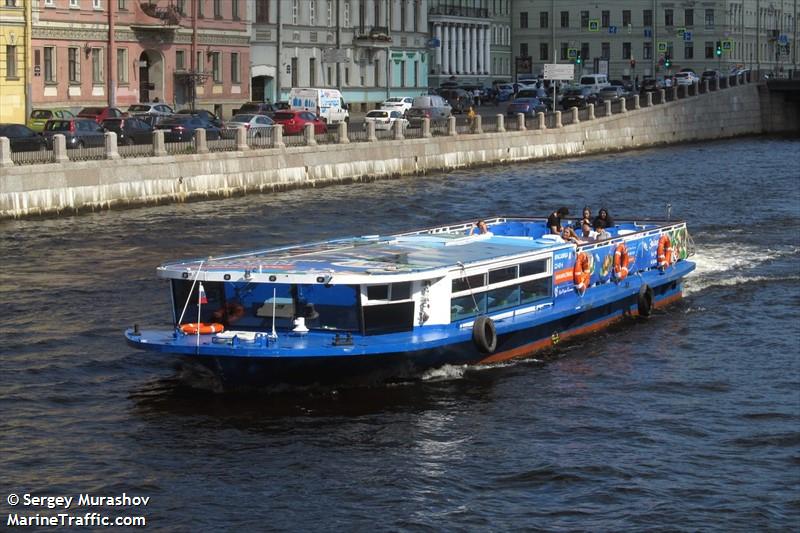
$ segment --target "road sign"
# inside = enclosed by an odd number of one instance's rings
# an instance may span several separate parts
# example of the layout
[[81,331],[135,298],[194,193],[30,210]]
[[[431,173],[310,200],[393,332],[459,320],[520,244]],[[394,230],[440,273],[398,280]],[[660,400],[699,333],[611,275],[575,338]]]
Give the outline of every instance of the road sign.
[[347,56],[347,49],[328,48],[323,50],[323,62],[330,63],[347,63],[349,60]]
[[657,51],[660,53],[666,53],[668,49],[668,43],[665,41],[659,41],[657,44]]
[[564,63],[562,64],[544,64],[543,73],[543,78],[546,80],[572,80],[574,77],[574,65],[570,63]]
[[676,30],[676,36],[681,37],[683,37],[686,31],[686,29],[682,27]]
[[781,46],[785,46],[789,44],[789,39],[787,35],[786,34],[782,34],[778,37],[777,41]]
[[733,46],[733,40],[729,39],[728,39],[721,41],[722,50],[725,51],[729,52],[732,50]]
[[590,19],[588,23],[588,31],[593,32],[599,32],[600,26],[600,20],[596,19]]
[[569,59],[575,59],[577,56],[578,50],[575,48],[568,48],[567,53],[568,60]]
[[609,34],[617,34],[618,32],[618,27],[616,26],[609,26],[608,29]]
[[439,48],[441,45],[440,39],[436,38],[432,38],[427,41],[427,46],[430,48]]

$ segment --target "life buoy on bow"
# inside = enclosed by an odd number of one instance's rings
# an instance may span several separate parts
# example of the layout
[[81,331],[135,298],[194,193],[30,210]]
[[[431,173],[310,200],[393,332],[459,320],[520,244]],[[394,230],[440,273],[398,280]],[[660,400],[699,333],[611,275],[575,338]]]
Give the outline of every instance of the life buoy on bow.
[[489,354],[495,351],[497,344],[496,328],[492,319],[484,315],[476,318],[473,324],[473,330],[472,334],[473,340],[477,347],[482,353]]
[[204,335],[209,334],[220,333],[224,331],[224,326],[219,323],[188,323],[180,325],[180,328],[183,333],[189,335],[194,335],[198,334]]
[[590,263],[588,255],[586,252],[580,252],[577,256],[573,271],[573,280],[577,291],[582,294],[586,291],[589,286],[591,271]]
[[614,271],[615,277],[618,281],[622,281],[627,277],[628,273],[629,258],[627,248],[624,242],[618,244],[614,253]]
[[673,254],[670,237],[664,232],[659,239],[657,252],[658,264],[658,269],[664,270],[672,264],[672,252]]

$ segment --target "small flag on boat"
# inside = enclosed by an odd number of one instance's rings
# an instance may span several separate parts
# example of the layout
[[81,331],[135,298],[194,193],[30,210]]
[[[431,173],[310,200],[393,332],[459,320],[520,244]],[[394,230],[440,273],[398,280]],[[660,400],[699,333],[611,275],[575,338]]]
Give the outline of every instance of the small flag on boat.
[[208,302],[206,294],[203,286],[201,282],[199,285],[199,304],[207,304]]

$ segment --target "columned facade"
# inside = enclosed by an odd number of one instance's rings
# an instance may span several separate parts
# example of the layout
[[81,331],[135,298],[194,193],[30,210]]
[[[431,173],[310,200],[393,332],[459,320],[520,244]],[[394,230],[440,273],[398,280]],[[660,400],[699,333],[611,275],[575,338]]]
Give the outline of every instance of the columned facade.
[[489,57],[491,42],[489,38],[490,27],[489,23],[484,21],[467,23],[457,22],[437,22],[432,23],[433,28],[432,32],[439,44],[435,51],[431,77],[443,81],[452,76],[463,77],[485,78],[491,74]]

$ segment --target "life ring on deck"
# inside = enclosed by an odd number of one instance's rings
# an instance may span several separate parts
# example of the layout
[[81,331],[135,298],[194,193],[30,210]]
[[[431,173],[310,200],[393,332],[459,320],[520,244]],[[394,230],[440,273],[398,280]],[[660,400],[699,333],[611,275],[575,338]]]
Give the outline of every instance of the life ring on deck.
[[487,354],[493,353],[496,348],[497,342],[496,328],[492,319],[487,316],[480,316],[474,321],[472,335],[473,341],[481,352]]
[[204,335],[224,332],[224,326],[219,323],[187,323],[181,325],[180,328],[183,333],[189,335],[194,335],[198,334]]
[[573,271],[573,280],[577,291],[582,294],[588,289],[591,275],[591,268],[588,254],[585,252],[581,252],[577,255]]
[[640,287],[637,299],[637,309],[639,316],[644,316],[646,317],[650,315],[652,311],[654,303],[654,294],[653,289],[646,284],[645,284]]
[[664,233],[659,239],[657,253],[658,263],[658,267],[663,270],[670,266],[672,263],[672,254],[673,252],[671,244],[671,240],[668,234]]
[[622,281],[627,277],[628,273],[629,258],[627,248],[625,243],[619,243],[616,248],[614,254],[614,271],[615,277],[618,281]]

